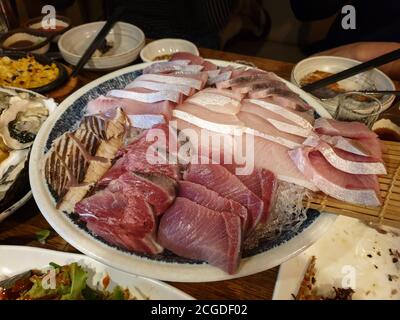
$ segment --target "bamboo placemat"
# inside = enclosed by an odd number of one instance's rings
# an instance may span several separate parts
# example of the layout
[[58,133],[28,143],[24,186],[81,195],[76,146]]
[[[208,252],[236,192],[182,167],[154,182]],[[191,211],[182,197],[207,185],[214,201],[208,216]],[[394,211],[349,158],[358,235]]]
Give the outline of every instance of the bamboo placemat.
[[354,205],[332,198],[321,193],[314,193],[305,201],[307,207],[321,211],[352,217],[376,224],[381,224],[400,228],[400,142],[395,142],[383,141],[386,150],[384,150],[383,157],[387,170],[387,175],[383,175],[379,177],[380,189],[383,202],[382,206],[378,208]]

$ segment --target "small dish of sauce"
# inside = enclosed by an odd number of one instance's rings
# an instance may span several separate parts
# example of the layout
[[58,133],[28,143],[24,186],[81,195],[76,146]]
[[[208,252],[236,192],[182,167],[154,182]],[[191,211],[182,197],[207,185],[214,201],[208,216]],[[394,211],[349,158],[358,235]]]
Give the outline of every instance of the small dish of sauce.
[[28,48],[34,45],[34,42],[33,42],[29,40],[21,40],[17,41],[6,46],[9,48],[19,49]]

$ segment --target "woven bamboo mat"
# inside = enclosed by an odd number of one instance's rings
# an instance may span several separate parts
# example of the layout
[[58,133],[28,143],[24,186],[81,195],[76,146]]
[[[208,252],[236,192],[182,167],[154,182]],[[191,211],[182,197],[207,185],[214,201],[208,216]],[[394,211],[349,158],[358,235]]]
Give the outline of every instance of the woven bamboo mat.
[[311,195],[311,198],[305,201],[307,207],[331,213],[353,217],[375,224],[381,224],[400,228],[400,142],[395,142],[383,141],[386,150],[384,150],[383,157],[387,170],[387,175],[383,175],[379,177],[380,189],[383,202],[382,206],[377,208],[355,205],[350,204],[339,200],[334,199],[321,193],[315,193]]

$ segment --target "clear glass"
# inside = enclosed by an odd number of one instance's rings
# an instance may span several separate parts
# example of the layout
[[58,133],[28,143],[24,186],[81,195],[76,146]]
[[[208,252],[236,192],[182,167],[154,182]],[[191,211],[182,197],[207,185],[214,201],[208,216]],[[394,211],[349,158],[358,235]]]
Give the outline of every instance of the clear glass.
[[361,93],[357,92],[347,92],[339,95],[337,108],[334,117],[336,120],[345,121],[357,121],[366,124],[370,129],[378,118],[380,113],[382,110],[382,104],[380,100],[376,97],[370,94]]

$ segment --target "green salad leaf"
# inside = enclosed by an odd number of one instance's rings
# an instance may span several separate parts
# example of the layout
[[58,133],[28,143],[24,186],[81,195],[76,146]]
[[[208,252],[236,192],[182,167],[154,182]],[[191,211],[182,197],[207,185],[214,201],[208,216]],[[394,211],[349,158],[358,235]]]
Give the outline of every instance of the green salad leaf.
[[70,291],[66,294],[64,294],[61,298],[61,300],[78,300],[83,299],[82,292],[87,286],[86,282],[88,277],[87,272],[81,267],[76,263],[73,263],[69,265],[69,277],[71,282]]

